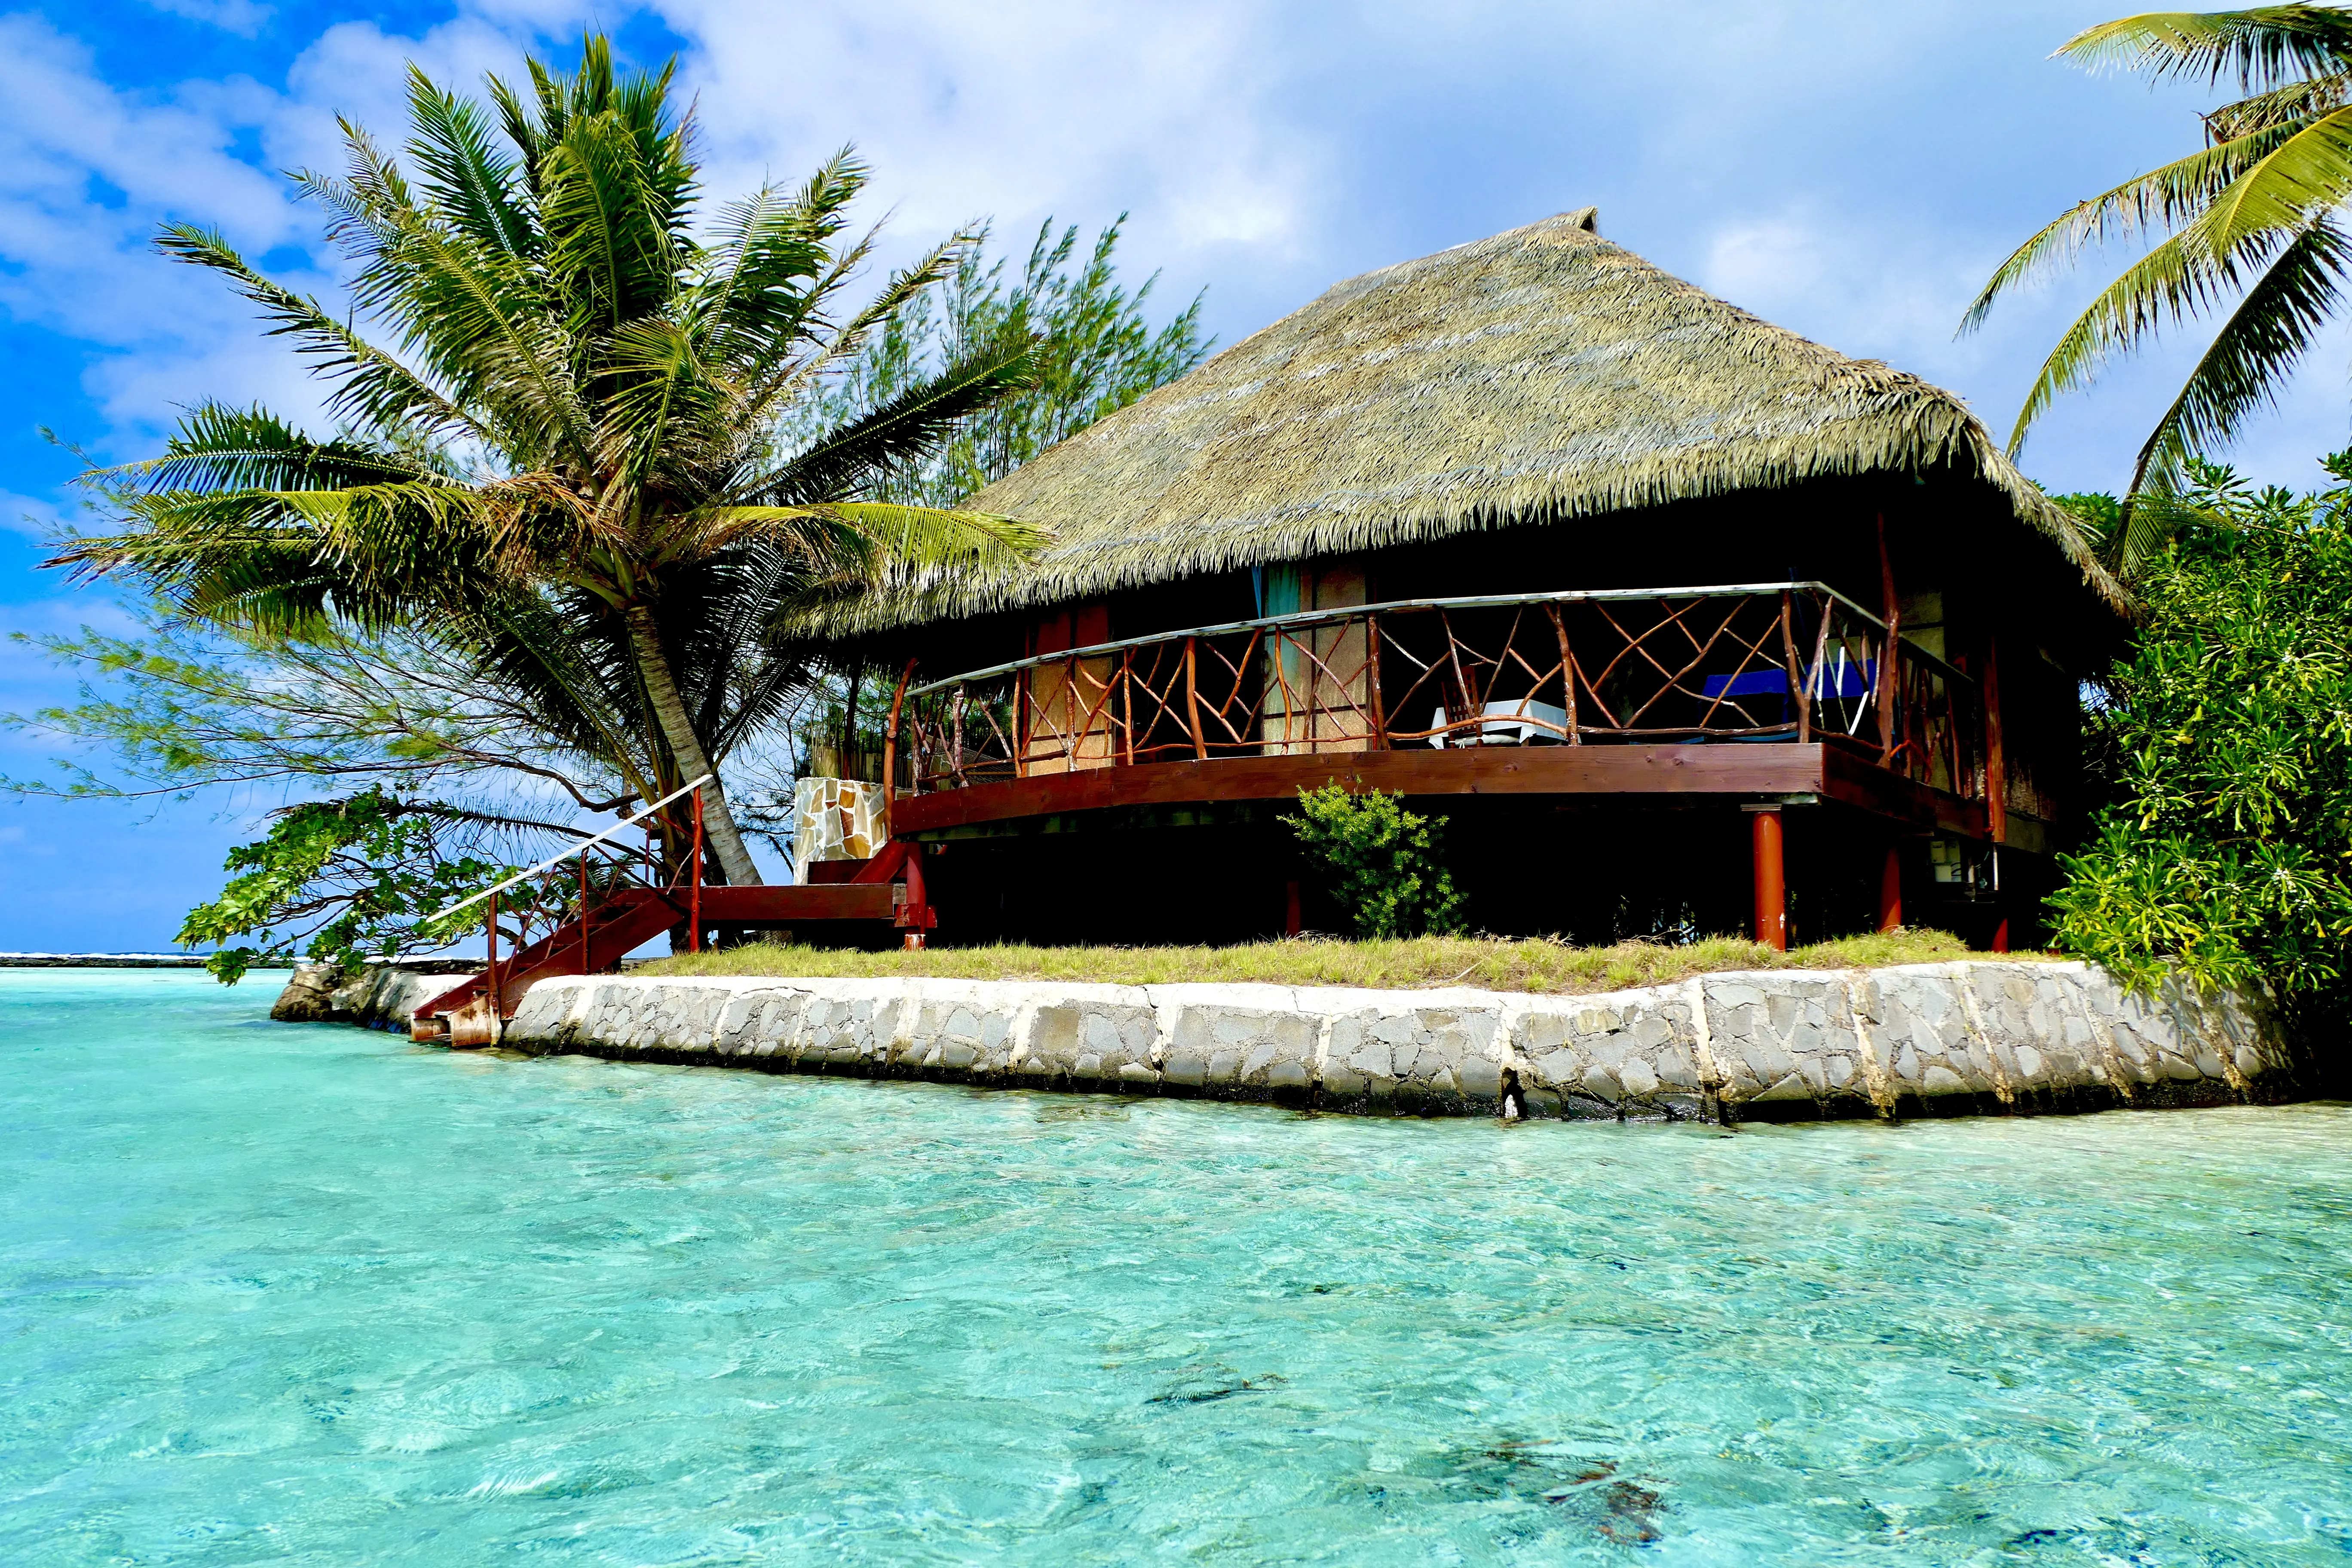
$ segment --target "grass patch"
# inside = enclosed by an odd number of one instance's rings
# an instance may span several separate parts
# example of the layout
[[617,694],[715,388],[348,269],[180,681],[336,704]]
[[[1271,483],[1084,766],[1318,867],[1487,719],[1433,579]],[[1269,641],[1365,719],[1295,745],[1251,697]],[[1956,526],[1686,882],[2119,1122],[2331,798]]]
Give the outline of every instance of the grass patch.
[[[1615,990],[1665,983],[1700,973],[1737,970],[1862,968],[1981,957],[1947,932],[1906,929],[1811,945],[1783,953],[1742,939],[1711,938],[1681,947],[1635,942],[1592,949],[1544,940],[1447,937],[1362,941],[1308,938],[1221,947],[993,946],[904,951],[865,952],[760,943],[656,960],[631,971],[642,975],[713,975],[793,978],[936,978],[1139,984],[1244,982],[1400,989],[1452,985],[1555,994]],[[2045,955],[2019,952],[2009,957],[2032,960]]]

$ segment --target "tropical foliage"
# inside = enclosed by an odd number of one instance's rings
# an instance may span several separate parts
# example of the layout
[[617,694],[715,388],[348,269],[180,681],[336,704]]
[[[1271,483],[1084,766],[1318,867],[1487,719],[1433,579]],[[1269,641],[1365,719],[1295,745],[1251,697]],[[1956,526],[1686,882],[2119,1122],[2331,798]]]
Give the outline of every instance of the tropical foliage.
[[[457,931],[428,916],[501,875],[506,868],[469,856],[450,856],[446,837],[433,830],[443,809],[436,803],[406,804],[373,788],[345,800],[302,803],[278,814],[264,839],[233,848],[226,861],[233,877],[217,899],[191,911],[176,939],[185,944],[215,943],[206,966],[225,984],[234,984],[256,963],[281,953],[293,944],[283,924],[304,926],[311,956],[344,962],[415,944],[444,945]],[[241,936],[257,941],[217,945]]]
[[[1963,330],[1981,324],[1997,300],[2033,275],[2074,262],[2095,243],[2157,240],[2077,317],[2045,360],[2019,414],[2010,444],[2012,456],[2057,396],[2085,385],[2112,357],[2141,348],[2164,328],[2218,314],[2220,328],[2140,449],[2130,491],[2168,493],[2188,479],[2188,459],[2214,450],[2273,398],[2338,305],[2352,249],[2339,210],[2352,195],[2352,11],[2300,3],[2231,12],[2147,14],[2104,24],[2069,39],[2057,55],[2090,68],[2121,65],[2153,77],[2228,84],[2242,96],[2203,116],[2204,147],[2077,205],[2029,238],[1996,271],[1967,314]],[[2112,563],[2127,569],[2162,541],[2161,521],[2136,506],[2112,541]]]
[[[107,775],[64,759],[57,780],[0,780],[16,793],[113,799],[221,795],[240,805],[255,797],[320,790],[329,796],[281,807],[263,838],[230,852],[231,887],[191,915],[180,936],[189,943],[221,943],[211,966],[224,979],[299,954],[338,962],[441,945],[444,935],[417,918],[504,875],[518,853],[570,833],[573,811],[605,812],[626,805],[635,794],[604,755],[602,735],[629,722],[633,688],[518,681],[442,639],[394,632],[373,638],[329,629],[309,637],[269,637],[177,622],[151,609],[142,635],[22,638],[85,677],[79,702],[6,721],[116,758]],[[770,761],[756,737],[740,752],[759,773]]]
[[2146,610],[2136,649],[2104,680],[2089,715],[2094,763],[2112,790],[2082,852],[2063,858],[2069,880],[2052,900],[2058,942],[2142,985],[2174,969],[2204,986],[2267,982],[2291,1000],[2342,996],[2352,947],[2352,451],[2325,460],[2336,485],[2311,495],[2252,488],[2227,468],[2190,462],[2185,486],[2167,499],[2169,544],[2144,561],[2137,582]]
[[1463,900],[1444,864],[1444,817],[1429,817],[1403,808],[1401,796],[1374,790],[1356,794],[1334,783],[1317,790],[1300,790],[1298,814],[1280,818],[1293,831],[1307,858],[1318,867],[1335,900],[1347,915],[1356,936],[1370,939],[1453,934],[1464,930]]
[[[347,123],[348,174],[297,176],[352,265],[352,298],[385,342],[258,273],[217,234],[173,226],[159,240],[167,256],[221,273],[328,384],[341,432],[320,439],[263,410],[201,405],[157,458],[96,477],[120,506],[123,531],[75,543],[57,559],[85,573],[131,573],[187,617],[267,638],[399,630],[444,641],[595,725],[588,708],[621,704],[628,719],[593,736],[593,747],[640,800],[715,772],[731,737],[767,721],[804,662],[778,655],[781,616],[889,574],[965,570],[1035,542],[1034,532],[1009,520],[869,499],[878,481],[920,458],[965,418],[1033,379],[1028,346],[1000,342],[835,423],[799,430],[792,417],[902,307],[954,269],[961,242],[940,246],[858,305],[845,295],[874,238],[845,239],[847,207],[867,181],[865,167],[845,152],[793,192],[767,188],[719,210],[702,235],[690,124],[668,104],[669,74],[618,76],[604,40],[591,37],[571,78],[530,61],[528,93],[492,79],[488,107],[411,74],[406,167]],[[702,790],[711,844],[727,881],[760,879],[716,778]]]
[[[58,782],[0,780],[18,792],[97,796],[326,794],[278,810],[264,838],[231,852],[229,887],[188,917],[184,941],[224,942],[213,966],[224,978],[299,953],[338,961],[437,946],[446,935],[419,918],[542,853],[573,813],[623,810],[710,767],[731,781],[721,805],[737,836],[787,837],[796,727],[874,689],[795,638],[805,611],[922,573],[1010,560],[1035,534],[1004,520],[936,512],[1033,450],[1191,366],[1202,353],[1196,305],[1155,331],[1112,268],[1117,226],[1074,268],[1075,229],[1039,242],[1017,279],[983,255],[984,226],[954,237],[861,302],[849,300],[876,237],[847,237],[845,210],[867,176],[845,153],[796,192],[765,191],[695,226],[690,124],[667,113],[665,78],[621,80],[593,37],[576,79],[532,67],[528,94],[493,81],[488,108],[412,76],[405,170],[352,127],[346,178],[299,177],[354,262],[360,313],[350,321],[264,280],[213,235],[167,230],[165,253],[222,271],[333,386],[337,432],[321,441],[264,411],[199,405],[156,462],[89,474],[93,500],[123,526],[70,542],[59,559],[86,574],[116,574],[157,595],[142,635],[27,638],[87,678],[79,702],[3,721],[116,752],[114,777],[68,761]],[[687,836],[663,825],[654,851],[675,874]],[[757,868],[722,854],[721,876],[747,881]]]

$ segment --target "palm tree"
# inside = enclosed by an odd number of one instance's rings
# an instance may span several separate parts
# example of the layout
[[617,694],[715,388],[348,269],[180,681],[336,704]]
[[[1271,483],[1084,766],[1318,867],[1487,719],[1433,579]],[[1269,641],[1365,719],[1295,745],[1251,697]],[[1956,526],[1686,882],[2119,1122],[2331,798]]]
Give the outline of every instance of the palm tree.
[[[1997,270],[1964,318],[1963,331],[1981,324],[1998,296],[2032,274],[2076,258],[2089,243],[2166,235],[2109,286],[2071,325],[2042,365],[2014,426],[2011,455],[2057,395],[2084,385],[2111,356],[2138,348],[2164,326],[2227,310],[2220,330],[2139,451],[2131,492],[2167,492],[2179,485],[2186,461],[2230,439],[2249,415],[2271,403],[2337,303],[2352,248],[2338,212],[2352,193],[2352,11],[2301,3],[2234,12],[2145,14],[2105,24],[2073,37],[2056,54],[2089,67],[2122,63],[2154,77],[2233,82],[2242,98],[2204,116],[2205,147],[2078,205],[2022,244]],[[2154,542],[2162,508],[2136,507],[2111,548],[2126,566]]]
[[[260,409],[200,406],[158,459],[100,474],[129,525],[114,537],[78,541],[51,563],[137,574],[186,615],[268,636],[333,625],[436,630],[537,679],[560,682],[555,641],[615,647],[659,734],[651,771],[683,783],[700,775],[764,712],[788,669],[751,669],[791,604],[902,575],[952,571],[1036,542],[1037,533],[1010,520],[860,499],[1032,375],[1024,345],[971,358],[800,440],[785,437],[788,417],[895,312],[955,267],[961,236],[897,274],[862,308],[842,302],[876,237],[843,242],[845,210],[866,181],[866,169],[845,150],[793,193],[769,188],[725,207],[699,237],[690,120],[668,108],[669,71],[616,79],[605,38],[587,37],[579,73],[566,79],[530,60],[529,98],[490,78],[490,108],[444,90],[411,68],[409,174],[347,121],[348,175],[295,177],[331,215],[329,235],[352,260],[355,310],[387,332],[390,346],[257,271],[216,233],[172,225],[157,241],[165,255],[220,272],[331,386],[342,434],[317,440]],[[717,779],[702,791],[710,845],[730,883],[760,880]],[[698,691],[681,689],[681,664],[701,671]]]

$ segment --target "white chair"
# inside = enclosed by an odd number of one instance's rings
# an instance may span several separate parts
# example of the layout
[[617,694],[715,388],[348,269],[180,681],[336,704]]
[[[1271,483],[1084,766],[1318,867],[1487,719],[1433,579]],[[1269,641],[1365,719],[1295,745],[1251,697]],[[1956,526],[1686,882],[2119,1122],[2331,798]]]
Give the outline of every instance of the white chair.
[[[1528,699],[1488,701],[1481,710],[1484,721],[1475,731],[1435,734],[1431,739],[1432,747],[1512,744],[1559,743],[1564,740],[1568,720],[1565,709]],[[1444,709],[1434,710],[1430,727],[1439,729],[1449,721]]]

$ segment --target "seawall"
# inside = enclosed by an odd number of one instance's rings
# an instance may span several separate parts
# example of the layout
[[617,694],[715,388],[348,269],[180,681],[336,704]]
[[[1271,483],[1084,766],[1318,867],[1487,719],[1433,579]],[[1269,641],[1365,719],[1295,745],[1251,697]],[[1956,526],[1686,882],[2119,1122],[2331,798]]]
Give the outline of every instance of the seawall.
[[1570,998],[1456,990],[1383,991],[1232,984],[1138,987],[932,980],[578,977],[538,982],[504,1037],[509,1048],[887,1079],[1274,1101],[1378,1114],[1494,1114],[1514,1087],[1529,1116],[1742,1121],[2073,1110],[2283,1100],[2305,1092],[2287,1044],[2261,998],[2169,987],[2155,997],[2131,995],[2086,964],[1983,961],[1864,971],[1724,973],[1644,989]]

